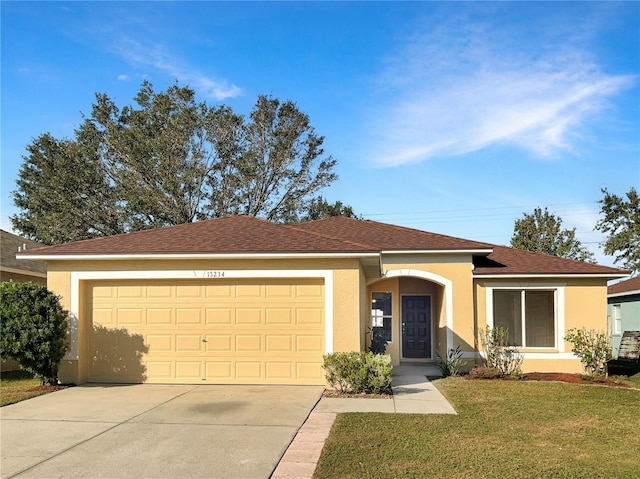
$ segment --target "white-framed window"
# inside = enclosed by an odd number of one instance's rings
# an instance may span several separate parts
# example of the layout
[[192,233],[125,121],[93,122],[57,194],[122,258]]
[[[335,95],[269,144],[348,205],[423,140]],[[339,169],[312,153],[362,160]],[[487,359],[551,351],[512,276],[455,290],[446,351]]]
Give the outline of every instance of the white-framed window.
[[621,316],[621,305],[619,304],[612,305],[613,321],[613,334],[619,335],[622,333]]
[[371,301],[371,327],[374,332],[382,332],[383,338],[390,343],[392,340],[392,292],[372,292]]
[[551,288],[493,288],[491,298],[493,327],[505,327],[508,331],[510,344],[525,348],[556,348],[558,330],[556,290]]

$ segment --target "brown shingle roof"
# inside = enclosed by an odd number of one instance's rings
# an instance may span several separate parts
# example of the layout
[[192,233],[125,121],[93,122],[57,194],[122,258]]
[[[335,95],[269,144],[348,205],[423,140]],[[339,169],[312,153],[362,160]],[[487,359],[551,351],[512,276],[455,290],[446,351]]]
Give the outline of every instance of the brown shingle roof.
[[618,294],[630,292],[635,291],[640,291],[640,276],[636,276],[627,280],[619,282],[608,287],[607,294]]
[[374,252],[371,248],[317,235],[278,224],[243,215],[232,216],[161,228],[68,243],[30,251],[29,255],[84,255],[97,254],[108,255],[125,254],[129,255],[144,254],[231,254],[289,253]]
[[[169,227],[87,240],[31,250],[26,254],[41,257],[101,255],[238,254],[329,254],[333,253],[352,254],[379,253],[385,251],[470,251],[479,255],[474,258],[474,275],[551,274],[592,274],[618,276],[626,272],[618,269],[586,263],[458,238],[367,220],[359,220],[343,217],[335,217],[294,225],[282,225],[246,216],[238,215]],[[491,252],[488,256],[483,256],[482,251]]]
[[367,220],[360,220],[339,216],[328,218],[295,225],[291,228],[316,233],[324,237],[354,241],[361,244],[366,244],[378,251],[447,250],[492,250],[493,245],[404,227]]
[[20,259],[16,259],[16,253],[20,250],[31,252],[31,250],[39,247],[43,245],[36,242],[2,230],[0,230],[0,264],[2,268],[8,268],[35,273],[46,274],[47,270],[45,263],[36,261]]
[[626,271],[615,268],[568,259],[545,254],[540,254],[508,247],[496,245],[490,255],[486,257],[475,257],[474,262],[474,276],[487,275],[509,275],[524,274],[529,275],[542,274],[547,275],[584,274],[613,275],[618,276]]

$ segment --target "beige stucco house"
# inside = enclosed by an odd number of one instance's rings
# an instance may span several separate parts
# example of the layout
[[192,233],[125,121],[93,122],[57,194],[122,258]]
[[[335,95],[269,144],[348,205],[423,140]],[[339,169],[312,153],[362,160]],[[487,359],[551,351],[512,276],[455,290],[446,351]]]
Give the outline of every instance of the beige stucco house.
[[66,244],[19,253],[19,258],[47,261],[49,288],[59,294],[72,315],[71,348],[62,366],[61,380],[78,382],[232,383],[255,384],[325,384],[321,367],[323,353],[366,349],[369,327],[376,327],[385,335],[393,363],[427,361],[459,345],[470,363],[478,357],[477,333],[487,326],[508,326],[513,340],[524,354],[524,371],[580,371],[582,367],[563,338],[566,330],[575,326],[607,330],[607,280],[626,275],[626,271],[376,222],[337,217],[295,225],[281,225],[245,216],[230,217]]

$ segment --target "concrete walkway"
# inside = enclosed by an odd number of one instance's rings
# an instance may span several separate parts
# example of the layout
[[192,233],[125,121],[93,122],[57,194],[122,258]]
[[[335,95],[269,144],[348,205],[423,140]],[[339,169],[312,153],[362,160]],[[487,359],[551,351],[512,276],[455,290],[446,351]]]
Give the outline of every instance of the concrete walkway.
[[418,363],[395,366],[392,382],[393,399],[339,398],[322,398],[318,403],[298,432],[273,473],[272,479],[311,479],[314,472],[326,439],[338,413],[355,412],[404,413],[419,414],[457,414],[452,406],[425,376],[441,376],[440,368],[430,363]]

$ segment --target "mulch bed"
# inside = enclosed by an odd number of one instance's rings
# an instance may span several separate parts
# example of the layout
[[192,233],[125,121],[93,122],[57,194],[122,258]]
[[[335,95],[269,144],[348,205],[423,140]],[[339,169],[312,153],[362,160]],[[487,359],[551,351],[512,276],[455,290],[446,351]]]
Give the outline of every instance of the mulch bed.
[[[593,381],[582,378],[581,374],[565,373],[548,373],[534,372],[532,373],[526,373],[524,377],[520,379],[517,379],[510,376],[506,376],[496,379],[500,380],[519,381],[556,381],[577,384],[607,386],[614,387],[633,388],[630,385],[607,378],[605,381]],[[476,378],[467,374],[462,377],[468,380],[481,380],[484,378]]]
[[323,393],[322,397],[329,398],[352,398],[375,399],[390,399],[394,396],[390,393],[371,394],[364,393],[352,394],[346,393],[342,393],[336,390],[325,389]]

